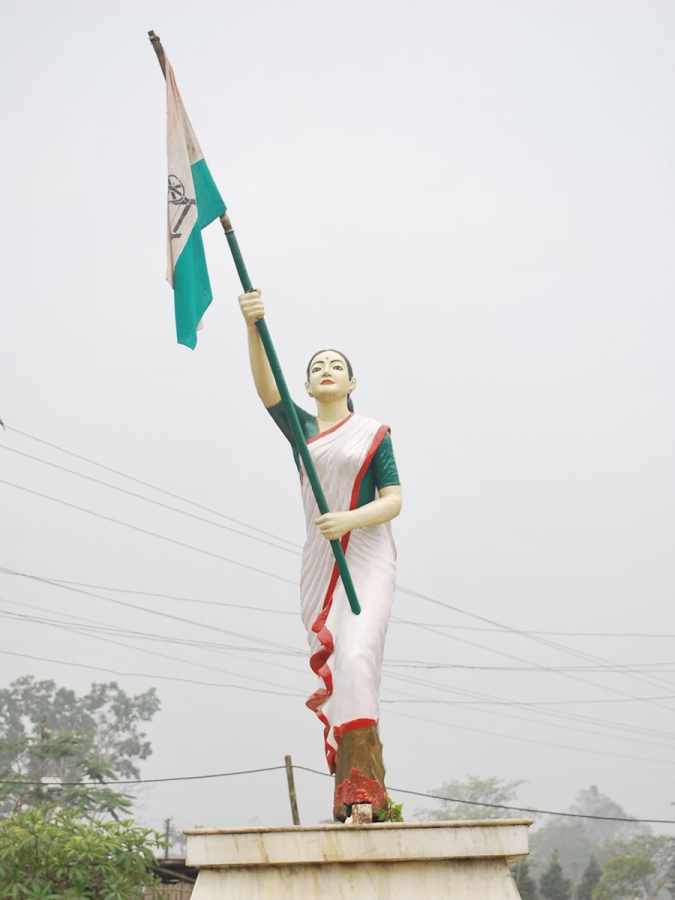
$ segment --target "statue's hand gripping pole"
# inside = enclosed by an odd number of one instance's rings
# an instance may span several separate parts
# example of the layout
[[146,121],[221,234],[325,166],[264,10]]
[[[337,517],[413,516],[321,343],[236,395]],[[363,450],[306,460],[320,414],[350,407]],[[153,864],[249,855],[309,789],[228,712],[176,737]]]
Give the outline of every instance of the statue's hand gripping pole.
[[[264,318],[259,318],[256,323],[288,420],[290,424],[296,445],[314,494],[319,511],[323,515],[330,511],[300,425],[296,410],[287,386]],[[224,213],[220,218],[244,291],[248,293],[253,289],[237,240],[228,215]],[[339,572],[353,613],[358,615],[361,611],[342,546],[338,539],[330,542]]]
[[[255,322],[290,424],[296,445],[314,494],[319,511],[323,515],[330,511],[300,425],[295,407],[289,393],[265,320],[262,318]],[[337,539],[330,542],[339,572],[353,613],[358,615],[361,611],[341,543]],[[228,215],[225,213],[220,217],[244,292],[251,292],[253,288]],[[160,38],[151,30],[149,37],[163,73],[166,78],[164,53]]]

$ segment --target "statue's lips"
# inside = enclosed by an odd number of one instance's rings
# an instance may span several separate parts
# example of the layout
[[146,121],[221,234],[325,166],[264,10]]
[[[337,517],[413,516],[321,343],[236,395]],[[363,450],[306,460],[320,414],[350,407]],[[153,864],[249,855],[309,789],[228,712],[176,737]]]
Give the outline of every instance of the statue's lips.
[[324,384],[333,384],[335,383],[331,380],[329,379],[325,379],[321,381],[322,386]]

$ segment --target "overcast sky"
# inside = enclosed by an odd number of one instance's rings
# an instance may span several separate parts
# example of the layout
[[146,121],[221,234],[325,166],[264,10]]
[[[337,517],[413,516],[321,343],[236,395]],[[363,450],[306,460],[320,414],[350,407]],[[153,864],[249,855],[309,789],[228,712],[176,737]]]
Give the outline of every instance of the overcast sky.
[[[148,730],[155,752],[142,766],[143,778],[200,775],[295,763],[325,772],[321,726],[303,702],[314,688],[296,596],[303,517],[292,453],[257,400],[249,375],[237,276],[218,222],[204,232],[214,296],[195,352],[175,344],[171,289],[165,281],[165,87],[146,31],[160,34],[209,165],[230,212],[253,281],[265,294],[270,329],[295,399],[303,402],[304,368],[311,353],[329,344],[349,354],[357,377],[356,410],[390,425],[404,490],[404,509],[395,526],[400,584],[386,650],[381,727],[391,793],[408,815],[426,803],[393,790],[425,791],[468,774],[525,780],[518,799],[539,809],[565,809],[592,783],[638,817],[673,819],[675,756],[674,451],[675,7],[669,2],[328,0],[115,3],[34,2],[3,5],[2,298],[0,314],[0,436],[0,567],[70,584],[70,588],[0,573],[0,686],[28,673],[86,692],[93,681],[114,679],[130,693],[156,686],[163,706]],[[137,808],[140,821],[157,827],[170,815],[177,827],[290,823],[284,773],[142,787]],[[301,820],[308,824],[331,816],[331,780],[302,772],[297,775]],[[94,628],[74,632],[16,614]],[[209,509],[211,513],[152,489],[152,485]],[[163,638],[105,632],[112,627]]]

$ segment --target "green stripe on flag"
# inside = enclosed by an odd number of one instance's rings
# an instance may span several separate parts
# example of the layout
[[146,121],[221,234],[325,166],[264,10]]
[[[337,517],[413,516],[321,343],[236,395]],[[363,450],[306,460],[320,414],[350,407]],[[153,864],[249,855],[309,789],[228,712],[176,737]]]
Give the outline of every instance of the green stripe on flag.
[[174,271],[174,298],[177,338],[179,343],[194,349],[197,342],[196,328],[212,300],[212,295],[206,262],[201,231],[195,226],[176,264]]
[[174,286],[174,298],[177,338],[179,343],[194,349],[197,342],[196,328],[212,300],[212,295],[206,262],[201,230],[224,212],[226,207],[203,158],[191,166],[198,212],[198,219],[175,265],[173,274]]
[[194,183],[198,209],[198,227],[202,229],[226,211],[226,205],[222,199],[204,159],[203,158],[190,166]]

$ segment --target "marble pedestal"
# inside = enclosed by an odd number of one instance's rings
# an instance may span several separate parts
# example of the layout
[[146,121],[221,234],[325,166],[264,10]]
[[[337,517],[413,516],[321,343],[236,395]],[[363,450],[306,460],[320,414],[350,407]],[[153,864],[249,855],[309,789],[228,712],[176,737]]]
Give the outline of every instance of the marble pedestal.
[[519,900],[520,896],[508,866],[529,854],[528,828],[532,820],[516,819],[454,822],[396,823],[356,826],[330,825],[271,828],[203,829],[187,830],[187,864],[200,869],[192,900],[313,900],[321,898],[404,900]]

